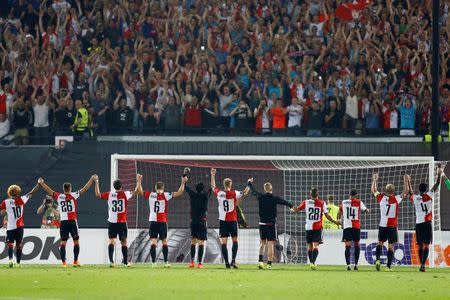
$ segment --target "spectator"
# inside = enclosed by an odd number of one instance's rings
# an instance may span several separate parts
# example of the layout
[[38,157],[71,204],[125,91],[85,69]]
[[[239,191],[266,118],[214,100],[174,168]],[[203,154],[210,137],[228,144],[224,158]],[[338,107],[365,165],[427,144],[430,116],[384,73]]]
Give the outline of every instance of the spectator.
[[388,130],[391,135],[397,133],[399,118],[398,112],[395,105],[392,100],[389,100],[383,107],[383,128]]
[[270,110],[270,111],[272,118],[272,129],[273,127],[272,133],[275,135],[283,135],[285,134],[286,124],[286,115],[288,111],[287,109],[283,107],[283,103],[281,99],[278,99]]
[[299,136],[301,133],[301,126],[303,118],[303,106],[298,103],[298,99],[295,97],[293,97],[291,103],[292,104],[287,107],[288,117],[288,135],[291,136]]
[[2,113],[0,113],[0,138],[2,138],[8,135],[10,131],[10,123],[8,119],[6,114]]
[[241,99],[236,107],[231,111],[230,115],[231,117],[235,117],[235,127],[238,133],[242,134],[243,133],[247,134],[249,132],[250,126],[250,122],[252,115],[251,109],[250,108],[248,104],[242,99]]
[[214,104],[211,104],[210,100],[206,98],[205,97],[201,104],[202,108],[202,127],[206,133],[213,133],[214,131],[213,129],[217,127],[218,123],[219,111],[219,106],[217,102],[214,102]]
[[168,103],[164,108],[163,112],[162,113],[162,118],[164,121],[164,125],[165,133],[170,134],[176,134],[178,133],[180,129],[181,119],[181,109],[180,104],[176,103],[175,97],[171,96]]
[[133,113],[131,109],[127,105],[127,100],[122,97],[122,93],[119,92],[113,104],[113,117],[112,115],[113,132],[117,134],[126,134],[130,132],[132,127],[133,117]]
[[341,125],[342,121],[342,116],[338,102],[334,99],[330,99],[329,102],[329,108],[325,111],[324,120],[324,128],[326,128],[326,132],[328,136],[333,136],[338,135],[338,131]]
[[69,136],[73,135],[72,127],[74,124],[77,111],[74,109],[74,105],[72,99],[70,98],[70,94],[66,94],[68,95],[63,99],[58,102],[58,107],[55,112],[56,128],[55,134],[62,136]]
[[76,112],[73,125],[70,127],[74,129],[73,130],[75,137],[79,139],[83,137],[88,136],[89,118],[89,113],[87,109],[83,105],[83,104],[82,100],[76,100],[75,102],[75,106]]
[[414,127],[415,129],[415,121],[416,109],[411,100],[409,99],[405,99],[404,101],[402,100],[397,107],[400,114],[400,135],[403,136],[407,135],[412,136],[416,135],[415,134]]
[[358,99],[356,93],[355,87],[351,87],[350,90],[349,94],[346,96],[345,101],[345,114],[343,120],[343,128],[347,128],[351,130],[347,131],[349,133],[353,131],[357,128],[358,118]]
[[145,106],[146,106],[144,102],[141,102],[140,107],[140,115],[143,121],[143,132],[147,134],[154,134],[158,132],[158,128],[160,120],[160,113],[155,111],[155,106],[151,104],[147,105],[147,109],[145,111]]
[[[37,86],[35,86],[33,93],[31,97],[31,101],[33,109],[34,121],[33,128],[34,126],[35,141],[33,141],[37,144],[48,144],[50,131],[49,130],[49,115],[52,105],[50,101],[50,97],[48,94],[44,95],[41,93],[37,94],[38,90]],[[46,87],[43,88],[46,89]]]
[[324,120],[323,113],[323,105],[319,104],[317,101],[313,101],[311,106],[308,110],[307,136],[321,136],[322,134],[322,129]]
[[189,131],[193,133],[199,133],[202,123],[202,109],[200,105],[196,96],[193,96],[190,101],[190,102],[185,103],[184,123],[184,127],[189,133]]
[[259,106],[255,109],[254,115],[256,120],[256,133],[261,134],[265,134],[270,132],[270,118],[269,113],[270,109],[267,105],[267,100],[263,98],[260,102]]
[[369,135],[372,135],[380,133],[380,112],[379,105],[382,105],[373,99],[367,103],[365,107],[366,112],[365,113],[366,118],[365,119],[365,126]]
[[12,122],[15,129],[14,132],[14,137],[15,145],[28,145],[29,141],[29,134],[28,127],[30,123],[31,119],[31,114],[24,102],[24,98],[20,97],[17,101],[14,102],[13,107],[13,120]]

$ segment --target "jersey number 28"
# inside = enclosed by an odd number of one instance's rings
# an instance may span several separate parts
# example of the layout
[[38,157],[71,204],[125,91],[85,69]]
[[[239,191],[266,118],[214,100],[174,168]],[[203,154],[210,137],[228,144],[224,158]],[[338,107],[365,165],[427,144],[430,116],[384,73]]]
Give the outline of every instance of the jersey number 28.
[[317,208],[311,207],[310,207],[308,211],[308,219],[314,221],[318,221],[320,218],[320,208],[316,207]]

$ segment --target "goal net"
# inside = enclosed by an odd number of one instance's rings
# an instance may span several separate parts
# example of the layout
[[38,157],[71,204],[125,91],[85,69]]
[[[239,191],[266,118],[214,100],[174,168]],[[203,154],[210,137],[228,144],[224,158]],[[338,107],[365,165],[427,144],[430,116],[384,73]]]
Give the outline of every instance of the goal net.
[[[370,192],[372,173],[379,173],[378,189],[382,191],[387,183],[394,184],[399,195],[403,190],[403,174],[410,174],[413,187],[417,192],[419,183],[427,183],[430,187],[434,184],[435,172],[435,163],[432,157],[324,157],[224,156],[165,156],[143,155],[122,155],[114,154],[111,158],[111,182],[120,177],[125,189],[134,189],[136,182],[136,174],[140,173],[144,176],[143,183],[144,190],[148,191],[153,190],[156,181],[164,181],[166,191],[172,192],[178,190],[184,166],[191,169],[188,185],[192,187],[198,182],[202,182],[209,187],[211,167],[217,169],[216,184],[221,187],[222,180],[227,177],[233,179],[233,188],[241,191],[246,187],[247,179],[253,177],[255,187],[261,191],[264,182],[271,182],[274,188],[273,192],[296,205],[308,198],[311,187],[317,187],[321,199],[327,201],[328,196],[333,196],[334,205],[338,206],[341,201],[348,198],[351,189],[356,189],[361,199],[371,211],[367,214],[361,213],[361,255],[360,264],[374,264],[377,231],[380,217],[378,203]],[[307,263],[307,258],[304,224],[305,213],[292,214],[286,207],[279,207],[278,211],[276,261],[284,263]],[[186,262],[190,260],[190,209],[188,197],[186,193],[181,197],[169,201],[168,222],[169,260],[173,262]],[[129,255],[132,262],[150,262],[150,247],[148,235],[148,202],[141,197],[129,203],[128,221],[130,246]],[[258,206],[256,198],[249,193],[242,202],[241,207],[244,213],[246,226],[241,226],[239,233],[239,249],[237,261],[241,263],[256,263],[258,256],[259,235],[258,226]],[[395,263],[399,265],[414,265],[419,263],[418,255],[415,243],[415,214],[413,204],[408,199],[399,206],[399,242],[395,247]],[[318,264],[344,264],[344,248],[341,242],[342,229],[324,229],[324,243],[321,247]],[[204,261],[210,263],[218,263],[222,262],[218,232],[218,205],[214,198],[210,200],[208,211],[208,239]],[[438,257],[440,234],[440,197],[436,191],[433,212],[434,243],[429,262],[431,266],[439,264]],[[159,246],[158,259],[162,259]],[[385,248],[382,259],[386,258]]]

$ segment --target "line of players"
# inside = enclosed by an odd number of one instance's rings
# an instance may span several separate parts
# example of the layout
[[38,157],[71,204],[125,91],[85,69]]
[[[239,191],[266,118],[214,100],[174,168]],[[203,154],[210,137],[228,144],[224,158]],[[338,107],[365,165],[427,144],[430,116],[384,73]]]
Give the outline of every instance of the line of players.
[[[73,192],[71,183],[63,183],[63,193],[56,192],[40,178],[36,186],[27,195],[21,196],[21,188],[15,184],[8,188],[8,198],[0,204],[0,210],[6,210],[8,218],[7,239],[9,266],[20,265],[24,224],[23,207],[40,186],[56,200],[61,218],[60,234],[61,238],[60,251],[63,268],[67,267],[65,246],[70,236],[74,242],[73,252],[74,256],[73,267],[81,267],[78,258],[80,249],[76,209],[77,201],[91,186],[95,181],[95,193],[98,198],[108,201],[108,234],[109,238],[108,253],[111,267],[115,267],[114,260],[114,248],[117,237],[119,237],[123,258],[122,264],[128,267],[127,222],[128,201],[138,195],[143,196],[148,201],[150,210],[149,216],[152,266],[156,267],[156,250],[158,237],[161,241],[165,268],[171,267],[168,261],[167,228],[167,208],[170,200],[180,196],[186,191],[190,197],[191,215],[191,268],[195,267],[194,260],[198,244],[197,268],[203,268],[202,262],[207,233],[207,217],[208,203],[212,193],[217,197],[220,223],[219,234],[222,246],[222,253],[226,268],[237,268],[236,259],[238,248],[238,232],[236,208],[245,196],[250,192],[258,199],[260,240],[258,268],[271,268],[274,254],[274,245],[277,239],[276,226],[278,204],[288,206],[292,212],[306,211],[305,225],[308,256],[311,269],[316,270],[316,261],[322,241],[322,215],[337,225],[343,225],[343,242],[345,242],[345,256],[347,270],[351,270],[350,261],[351,246],[354,245],[354,270],[358,270],[360,231],[360,211],[369,211],[359,198],[357,190],[351,190],[349,199],[342,201],[336,221],[329,215],[326,203],[319,199],[317,188],[311,188],[309,199],[303,201],[296,208],[290,202],[273,195],[273,188],[270,182],[264,183],[264,193],[258,192],[253,185],[253,178],[249,179],[243,192],[232,190],[232,180],[228,178],[223,179],[223,190],[217,188],[215,179],[216,170],[211,168],[211,188],[206,190],[203,183],[197,183],[193,191],[186,184],[190,170],[185,167],[178,192],[165,192],[164,183],[156,182],[154,192],[142,191],[142,175],[138,174],[135,191],[124,191],[120,179],[113,182],[114,191],[100,193],[99,177],[94,174],[79,191]],[[404,174],[404,185],[402,194],[396,196],[394,184],[386,185],[384,194],[377,191],[378,174],[373,174],[371,190],[380,205],[380,221],[378,238],[379,242],[376,249],[376,269],[380,270],[380,258],[384,243],[388,241],[387,262],[386,270],[391,271],[394,245],[398,240],[397,228],[398,208],[401,201],[409,196],[415,207],[416,215],[416,236],[421,264],[420,271],[424,271],[429,252],[429,246],[432,241],[432,207],[433,193],[438,187],[442,177],[446,177],[439,165],[437,172],[438,176],[435,184],[429,191],[425,183],[419,184],[419,194],[414,194],[409,176]],[[229,264],[227,243],[230,236],[232,241],[232,258]],[[267,266],[263,262],[263,255],[267,249],[268,256]],[[15,242],[17,265],[13,261],[13,252]]]

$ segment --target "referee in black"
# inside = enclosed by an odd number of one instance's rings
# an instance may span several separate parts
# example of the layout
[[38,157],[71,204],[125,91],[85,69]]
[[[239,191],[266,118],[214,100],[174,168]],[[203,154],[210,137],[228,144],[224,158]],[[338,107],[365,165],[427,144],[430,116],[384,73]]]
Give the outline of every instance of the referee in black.
[[[196,245],[198,244],[198,268],[203,268],[202,262],[203,258],[205,243],[207,239],[207,218],[208,202],[212,193],[212,187],[205,191],[204,183],[200,182],[195,185],[195,192],[186,185],[185,190],[188,194],[190,198],[191,220],[190,229],[191,227],[191,263],[189,264],[189,268],[194,268],[195,266]],[[191,171],[186,167],[183,175],[185,176]]]
[[266,182],[264,185],[264,193],[257,192],[253,185],[253,178],[248,179],[248,180],[248,185],[253,195],[256,196],[259,204],[259,214],[260,220],[259,224],[260,234],[259,260],[258,265],[258,269],[264,269],[263,257],[267,243],[268,245],[268,256],[267,269],[271,269],[274,255],[274,245],[277,239],[276,225],[277,215],[277,204],[288,206],[292,209],[293,204],[283,199],[272,194],[273,188],[271,182]]

